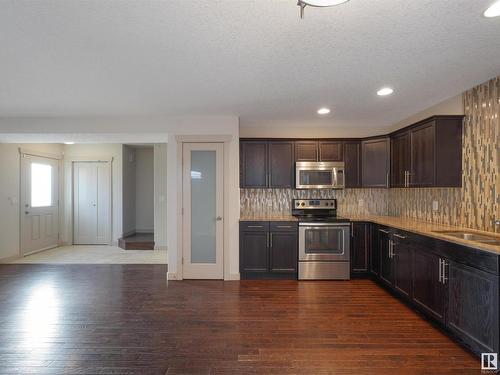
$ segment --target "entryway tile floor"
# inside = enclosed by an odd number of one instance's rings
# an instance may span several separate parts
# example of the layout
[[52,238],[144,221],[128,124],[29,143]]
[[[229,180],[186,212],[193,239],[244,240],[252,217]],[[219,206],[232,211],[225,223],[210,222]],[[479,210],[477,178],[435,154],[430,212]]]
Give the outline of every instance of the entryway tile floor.
[[118,247],[101,245],[77,245],[73,246],[64,246],[44,251],[11,261],[8,263],[23,264],[167,264],[167,251],[161,250],[124,250]]

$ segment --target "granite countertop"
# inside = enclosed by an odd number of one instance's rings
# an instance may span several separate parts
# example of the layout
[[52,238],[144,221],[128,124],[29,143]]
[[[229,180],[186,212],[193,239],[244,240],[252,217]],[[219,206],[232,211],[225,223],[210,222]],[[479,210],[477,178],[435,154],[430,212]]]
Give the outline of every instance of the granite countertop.
[[[398,229],[430,237],[490,252],[495,254],[500,255],[500,246],[474,241],[462,239],[435,232],[438,231],[464,231],[477,234],[496,237],[500,240],[500,234],[447,225],[431,223],[420,221],[414,219],[392,216],[360,215],[348,215],[340,215],[352,221],[359,222],[369,222],[377,224],[384,225]],[[283,216],[245,216],[240,218],[240,221],[297,221],[296,217],[289,215]]]

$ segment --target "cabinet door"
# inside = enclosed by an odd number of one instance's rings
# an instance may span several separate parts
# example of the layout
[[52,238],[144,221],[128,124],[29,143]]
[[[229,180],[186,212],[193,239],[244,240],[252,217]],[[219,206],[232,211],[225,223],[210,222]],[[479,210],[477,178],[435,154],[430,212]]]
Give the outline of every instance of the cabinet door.
[[294,188],[294,146],[293,142],[269,142],[268,147],[269,157],[268,155],[269,167],[269,188]]
[[351,272],[356,273],[363,273],[369,271],[370,229],[370,225],[365,223],[352,223],[351,253]]
[[313,162],[318,161],[318,141],[295,141],[295,161],[311,161]]
[[410,172],[410,186],[420,187],[431,186],[435,185],[435,132],[434,121],[411,130],[410,133],[410,142],[411,156],[410,161],[411,165]]
[[253,232],[240,232],[240,272],[268,272],[269,266],[269,250],[268,246],[269,238],[269,232],[262,232],[257,231]]
[[419,246],[414,246],[414,258],[413,281],[413,301],[416,303],[437,320],[444,322],[444,289],[443,284],[439,281],[440,257],[424,248]]
[[266,188],[268,184],[268,174],[267,151],[268,147],[267,142],[251,141],[242,141],[240,144],[240,187],[245,188]]
[[467,345],[477,352],[499,352],[499,291],[498,287],[499,277],[456,262],[448,261],[448,266],[445,270],[448,285],[447,326],[456,334],[465,341]]
[[408,132],[403,133],[395,135],[391,140],[391,187],[405,187],[406,177],[406,173],[410,171],[410,145],[409,141],[410,137]]
[[388,138],[382,138],[378,139],[373,139],[362,142],[362,181],[363,187],[388,187],[389,183],[389,152],[390,146]]
[[386,229],[379,229],[379,240],[378,240],[380,251],[380,277],[382,281],[389,285],[393,286],[393,273],[392,260],[390,257],[390,235],[384,232]]
[[297,273],[297,264],[298,260],[297,249],[298,244],[297,241],[297,232],[270,232],[270,272],[289,273]]
[[371,273],[378,276],[380,275],[380,252],[379,233],[379,229],[377,225],[373,225],[371,229],[372,238],[371,243],[370,265]]
[[343,151],[342,142],[338,141],[319,141],[319,161],[332,162],[343,161]]
[[346,142],[344,145],[344,151],[345,173],[345,188],[356,188],[361,187],[361,157],[360,153],[361,149],[361,145],[360,142]]
[[394,274],[394,285],[395,289],[406,297],[410,298],[412,294],[412,283],[413,263],[413,259],[412,257],[413,253],[411,245],[405,240],[395,239],[393,249],[394,255],[392,259],[393,260]]

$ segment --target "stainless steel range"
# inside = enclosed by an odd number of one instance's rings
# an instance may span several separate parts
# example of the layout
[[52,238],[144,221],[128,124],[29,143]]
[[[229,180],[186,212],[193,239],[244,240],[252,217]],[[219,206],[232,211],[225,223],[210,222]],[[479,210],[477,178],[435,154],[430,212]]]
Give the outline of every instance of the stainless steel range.
[[299,219],[299,241],[298,278],[302,280],[348,280],[350,276],[350,220],[337,216],[337,201],[333,199],[293,199],[292,215]]

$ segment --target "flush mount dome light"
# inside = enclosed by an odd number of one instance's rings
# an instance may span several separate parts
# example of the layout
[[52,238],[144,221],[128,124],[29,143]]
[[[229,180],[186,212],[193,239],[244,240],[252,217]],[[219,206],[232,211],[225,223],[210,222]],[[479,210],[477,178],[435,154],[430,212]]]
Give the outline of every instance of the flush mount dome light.
[[318,114],[323,115],[329,114],[331,112],[329,108],[324,107],[317,110],[317,112]]
[[72,141],[67,141],[63,143],[67,145],[72,145],[76,143]]
[[350,0],[298,0],[298,1],[297,5],[301,8],[300,13],[302,19],[304,14],[304,9],[306,6],[319,7],[330,7],[342,4],[347,2]]
[[389,87],[384,87],[377,91],[377,95],[380,96],[386,96],[390,95],[395,91],[391,88]]
[[484,11],[483,15],[487,18],[491,18],[500,16],[500,0],[494,3]]

